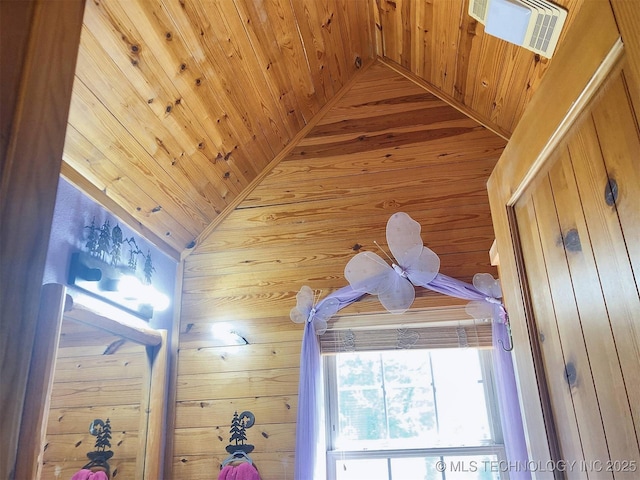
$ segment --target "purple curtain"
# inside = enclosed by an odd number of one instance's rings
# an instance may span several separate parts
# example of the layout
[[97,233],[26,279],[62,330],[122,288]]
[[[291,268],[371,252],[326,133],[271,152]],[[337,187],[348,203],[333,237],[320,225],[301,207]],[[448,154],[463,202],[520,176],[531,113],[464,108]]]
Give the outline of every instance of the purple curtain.
[[[317,469],[325,466],[323,443],[322,407],[324,398],[322,376],[322,365],[318,340],[313,324],[313,316],[327,299],[338,300],[340,309],[360,299],[365,293],[356,291],[350,286],[346,286],[328,295],[313,309],[305,325],[302,343],[296,436],[295,480],[311,480],[317,478]],[[494,365],[506,454],[509,461],[526,464],[528,457],[511,353],[502,347],[511,345],[506,312],[500,300],[470,284],[438,273],[431,282],[420,286],[446,295],[486,304],[492,312],[493,322]],[[531,479],[529,472],[512,472],[510,477],[519,480]]]
[[298,395],[298,403],[296,433],[295,468],[294,479],[299,480],[311,480],[315,478],[316,467],[322,467],[325,463],[323,458],[319,458],[321,441],[323,395],[322,372],[322,364],[318,337],[315,332],[312,322],[308,321],[305,325],[301,350],[300,365],[300,377]]
[[[502,345],[509,345],[511,340],[507,325],[503,323],[494,321],[492,326],[493,348],[492,354],[497,388],[497,393],[500,410],[500,417],[506,454],[509,462],[519,465],[526,465],[528,461],[528,455],[514,371],[511,352],[504,349]],[[527,480],[531,478],[530,472],[524,468],[517,468],[509,471],[510,479],[515,480]]]
[[[492,336],[493,350],[492,354],[495,376],[498,401],[500,409],[501,423],[506,454],[508,461],[525,466],[528,460],[528,455],[514,371],[511,351],[504,349],[512,347],[512,341],[508,325],[508,317],[503,305],[494,298],[479,290],[475,286],[438,273],[435,279],[424,287],[443,294],[473,301],[487,302],[493,311],[492,320]],[[510,478],[514,480],[527,480],[531,478],[530,472],[523,468],[510,471]]]

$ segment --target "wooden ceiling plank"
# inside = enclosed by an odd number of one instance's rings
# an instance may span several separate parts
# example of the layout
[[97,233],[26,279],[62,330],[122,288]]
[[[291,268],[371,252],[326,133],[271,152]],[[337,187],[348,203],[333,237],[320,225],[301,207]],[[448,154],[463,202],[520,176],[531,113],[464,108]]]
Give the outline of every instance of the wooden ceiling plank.
[[251,117],[242,96],[244,92],[238,92],[237,87],[233,87],[235,75],[232,70],[223,68],[226,56],[212,44],[214,40],[210,40],[212,27],[206,18],[201,18],[199,12],[193,4],[187,3],[183,5],[171,1],[161,0],[163,7],[172,20],[176,29],[182,40],[187,51],[192,53],[195,63],[195,69],[200,72],[200,88],[204,87],[208,90],[210,98],[214,98],[219,102],[223,112],[222,119],[234,128],[242,144],[247,144],[249,139],[255,141],[261,153],[250,160],[256,164],[255,170],[260,171],[262,167],[276,152],[265,134],[270,130],[264,128],[258,118]]
[[[237,1],[222,0],[215,3],[221,15],[222,24],[226,25],[226,30],[221,32],[220,38],[227,37],[227,42],[231,42],[227,51],[232,53],[232,58],[240,57],[242,65],[249,77],[251,88],[257,93],[263,112],[268,114],[274,133],[280,137],[280,148],[287,144],[290,140],[304,124],[296,113],[297,101],[289,95],[290,87],[285,80],[276,75],[275,59],[264,58],[260,48],[256,48],[256,41],[252,41],[251,34],[254,30],[251,25],[247,26],[245,20],[241,17],[242,13],[237,9]],[[240,73],[244,70],[236,70]]]
[[377,15],[379,19],[381,38],[381,44],[382,50],[379,52],[380,56],[391,58],[397,61],[400,57],[397,42],[400,35],[397,31],[398,26],[397,18],[400,17],[396,13],[398,3],[385,0],[376,3]]
[[[290,311],[296,304],[295,291],[287,294],[274,292],[258,296],[242,296],[212,299],[208,297],[205,301],[201,295],[185,298],[183,308],[184,314],[191,324],[196,325],[202,321],[211,322],[224,321],[234,323],[242,319],[251,319],[280,317],[288,320]],[[440,308],[455,305],[464,305],[468,302],[432,292],[428,292],[424,289],[416,289],[416,298],[411,308],[422,309]],[[376,296],[367,296],[359,301],[352,304],[341,311],[345,314],[380,313],[385,311]],[[245,336],[249,342],[253,343],[249,338]]]
[[369,151],[373,152],[383,150],[390,154],[396,149],[407,145],[416,144],[447,138],[453,141],[457,137],[475,131],[485,129],[481,126],[460,118],[460,126],[452,125],[444,125],[440,128],[432,128],[428,125],[425,125],[402,129],[395,132],[371,132],[365,135],[358,135],[354,139],[351,135],[338,141],[326,142],[320,145],[308,145],[304,148],[292,152],[288,158],[288,161],[296,159],[294,155],[301,157],[330,157],[338,155],[355,154]]
[[172,79],[186,103],[186,107],[191,109],[203,127],[204,135],[215,135],[211,143],[219,149],[213,153],[210,146],[205,145],[204,152],[208,155],[214,153],[212,162],[224,160],[244,186],[259,172],[253,165],[253,159],[271,155],[271,150],[264,152],[259,141],[237,116],[232,120],[223,99],[206,76],[206,57],[196,41],[191,40],[196,34],[177,22],[173,13],[167,10],[166,6],[161,2],[157,5],[143,2],[142,7],[153,8],[151,15],[165,30],[162,40],[158,38],[158,45],[152,49],[156,57],[168,74],[174,71]]
[[[439,191],[446,195],[464,182],[482,182],[490,172],[495,161],[489,161],[481,165],[470,168],[464,164],[440,165],[422,169],[407,169],[416,176],[410,177],[390,175],[386,172],[373,172],[337,177],[330,184],[312,179],[293,189],[280,190],[272,187],[256,188],[242,204],[242,208],[248,208],[258,206],[296,203],[340,197],[346,195],[373,195],[373,188],[376,195],[384,194],[392,196],[395,191],[403,189],[422,186],[426,194]],[[452,175],[459,174],[457,178],[450,176],[438,176],[447,171]]]
[[340,17],[335,4],[334,0],[317,0],[314,4],[318,21],[320,26],[320,33],[324,39],[324,43],[331,54],[327,56],[327,64],[331,80],[338,88],[343,85],[349,77],[350,70],[354,68],[352,63],[348,64],[345,58],[344,49],[344,42],[342,36],[341,25],[344,21]]
[[338,88],[331,76],[329,67],[328,48],[325,44],[324,38],[321,32],[322,20],[317,11],[315,2],[309,3],[291,1],[299,33],[309,68],[314,82],[315,90],[320,97],[323,104],[327,102],[337,92]]
[[313,208],[308,204],[260,207],[249,209],[237,209],[215,230],[215,235],[226,231],[250,233],[255,229],[262,229],[269,226],[276,229],[289,228],[291,224],[339,221],[348,221],[361,218],[384,225],[390,215],[397,211],[403,211],[417,218],[422,217],[420,222],[424,229],[434,230],[452,228],[462,225],[471,218],[478,219],[488,211],[487,206],[482,204],[487,195],[486,188],[482,184],[470,186],[451,195],[427,198],[419,194],[423,191],[418,189],[396,192],[393,197],[374,198],[369,196],[356,198],[348,205],[341,204],[331,199],[313,203]]
[[546,67],[546,62],[536,61],[533,53],[527,50],[520,48],[514,50],[511,58],[509,64],[512,68],[502,75],[498,84],[495,103],[496,107],[493,116],[495,123],[502,125],[508,125],[511,132],[523,112],[530,98],[529,92],[535,77],[540,71],[544,71]]
[[499,158],[504,146],[504,141],[488,143],[486,131],[475,130],[465,134],[457,136],[458,142],[452,142],[448,139],[437,139],[427,144],[421,143],[400,147],[389,151],[357,152],[350,155],[339,155],[315,158],[311,157],[303,161],[289,161],[281,162],[267,179],[269,184],[273,185],[291,183],[307,180],[311,175],[319,179],[329,179],[358,171],[362,172],[371,171],[381,171],[394,172],[408,168],[416,168],[446,164],[469,162],[468,158],[474,158],[474,162],[479,163],[486,160]]
[[[281,53],[280,57],[285,67],[286,72],[291,78],[291,83],[296,95],[299,108],[305,124],[309,122],[322,106],[321,98],[318,97],[306,57],[292,5],[286,0],[273,0],[269,2],[263,2],[260,8],[264,9],[259,16],[260,24],[272,33]],[[246,8],[254,12],[254,2],[245,2]],[[255,25],[255,12],[252,16]]]
[[[223,193],[227,188],[235,195],[247,181],[243,173],[237,168],[226,166],[225,162],[216,162],[232,151],[241,161],[248,162],[248,158],[241,160],[245,153],[236,149],[237,143],[224,129],[224,123],[214,121],[222,116],[222,109],[214,102],[199,93],[208,91],[195,84],[200,72],[193,68],[195,63],[192,54],[185,49],[180,36],[176,33],[172,21],[160,4],[149,2],[135,2],[131,1],[101,6],[111,17],[115,17],[132,36],[129,42],[118,41],[120,36],[114,40],[115,48],[110,54],[115,63],[121,63],[120,68],[131,76],[142,75],[160,87],[159,92],[167,91],[168,98],[160,99],[150,97],[163,120],[170,120],[172,116],[166,114],[166,108],[171,106],[175,121],[181,130],[185,130],[186,135],[181,135],[180,142],[190,161],[197,161],[205,175],[216,174],[211,180]],[[131,51],[133,42],[142,38],[144,42],[135,53]]]
[[[193,5],[197,18],[190,15],[191,21],[199,23],[204,33],[201,37],[208,52],[208,59],[219,75],[223,75],[226,80],[226,90],[233,102],[245,106],[248,118],[244,120],[252,122],[254,134],[262,130],[274,154],[281,150],[291,137],[292,132],[282,115],[280,107],[274,103],[260,68],[257,63],[242,29],[233,29],[239,19],[233,5],[223,1],[197,3]],[[227,7],[234,9],[226,12]],[[215,24],[210,21],[216,19]]]
[[[224,169],[216,173],[212,163],[198,148],[199,144],[205,145],[203,137],[198,134],[195,122],[188,118],[190,112],[181,105],[181,101],[174,105],[178,96],[170,82],[163,81],[164,72],[146,71],[146,79],[153,88],[142,85],[144,92],[128,81],[127,72],[136,72],[141,64],[153,65],[151,52],[146,53],[147,45],[140,40],[132,37],[140,33],[128,32],[128,42],[135,42],[129,49],[137,49],[133,59],[129,60],[129,53],[119,51],[115,55],[124,70],[103,48],[97,39],[108,36],[111,32],[104,22],[96,21],[95,33],[87,29],[83,30],[76,74],[115,116],[126,120],[127,128],[164,169],[182,173],[203,197],[202,191],[210,182],[214,187],[215,194],[210,199],[214,206],[207,213],[213,217],[226,206],[225,196],[233,184],[224,180]],[[111,27],[120,32],[128,30],[126,26],[118,24]],[[112,13],[109,20],[120,22]],[[117,89],[112,88],[113,83],[118,85]],[[92,16],[90,7],[88,17]]]
[[435,41],[434,38],[435,29],[434,20],[434,7],[433,3],[427,3],[422,7],[419,18],[416,14],[416,19],[421,21],[420,29],[415,30],[417,36],[416,40],[412,42],[414,50],[416,48],[415,44],[420,43],[419,49],[423,55],[415,55],[415,65],[412,65],[408,70],[414,73],[421,78],[433,84],[432,77],[432,60],[433,56],[432,51],[432,46]]
[[[252,276],[255,280],[253,284],[257,288],[266,288],[265,278],[273,279],[276,269],[283,273],[288,270],[301,269],[305,270],[320,268],[325,261],[326,265],[325,276],[332,280],[336,275],[341,276],[349,260],[358,253],[366,251],[373,252],[384,258],[384,252],[390,251],[384,243],[380,249],[370,240],[371,236],[362,234],[367,241],[363,241],[362,249],[353,247],[362,245],[358,242],[348,242],[348,239],[320,245],[315,243],[292,242],[300,247],[294,250],[280,245],[265,248],[263,255],[255,255],[240,251],[212,253],[204,257],[195,259],[187,267],[196,269],[199,276],[206,271],[214,275],[218,272],[233,273]],[[453,242],[444,235],[424,237],[425,245],[433,250],[439,257],[446,258],[450,255],[462,255],[471,252],[486,252],[493,241],[490,225],[469,230],[455,230],[450,234],[456,236]],[[227,280],[224,285],[219,281],[212,281],[217,290],[209,292],[211,296],[220,296],[223,292],[236,285]],[[198,290],[206,290],[207,279],[200,277],[202,283]],[[266,272],[262,278],[262,272]]]
[[490,124],[494,125],[492,114],[495,108],[494,101],[498,83],[501,77],[504,73],[504,67],[508,64],[509,52],[517,48],[517,47],[490,35],[483,35],[481,39],[481,45],[478,54],[478,69],[475,76],[480,80],[474,83],[474,89],[469,107],[481,117],[486,119]]
[[[290,256],[283,259],[265,258],[232,266],[213,263],[209,254],[201,258],[194,257],[186,267],[186,278],[198,278],[212,286],[221,290],[221,294],[228,292],[232,295],[248,294],[250,290],[241,290],[247,284],[263,286],[263,292],[272,289],[276,291],[297,292],[302,285],[307,284],[313,287],[317,284],[319,288],[332,290],[344,287],[347,283],[343,276],[344,269],[349,260],[355,253],[351,248],[347,247],[340,251],[335,251],[328,254],[313,252],[309,254],[301,249],[298,257]],[[486,250],[439,255],[441,262],[440,273],[469,282],[476,273],[485,272],[495,274],[495,268],[490,266],[487,259]],[[204,277],[213,277],[205,281]]]
[[370,12],[371,2],[367,1],[361,1],[355,2],[348,0],[343,0],[338,2],[338,7],[340,11],[338,18],[346,22],[346,33],[348,40],[344,46],[351,50],[347,53],[347,62],[356,62],[358,57],[362,63],[371,58],[375,58],[374,45],[372,33],[373,25],[373,18]]
[[[185,222],[185,212],[191,208],[179,199],[174,202],[168,197],[158,195],[154,198],[148,196],[144,187],[147,183],[157,186],[159,181],[144,176],[145,167],[137,167],[138,163],[134,162],[130,173],[134,173],[134,178],[129,175],[122,175],[121,169],[115,166],[109,157],[120,159],[124,156],[117,155],[120,151],[117,145],[108,147],[106,155],[95,146],[91,144],[70,124],[67,129],[67,142],[63,159],[69,168],[63,173],[71,181],[97,201],[105,197],[110,201],[101,204],[109,207],[111,202],[119,207],[110,210],[124,220],[129,217],[136,219],[132,227],[138,224],[142,227],[139,231],[153,243],[167,242],[171,247],[169,254],[174,257],[176,249],[181,249],[194,238],[197,227],[188,228],[188,222]],[[91,194],[97,190],[102,194],[97,196]],[[135,174],[140,169],[141,175]],[[91,180],[95,177],[96,181]]]
[[[402,76],[398,76],[391,70],[378,62],[374,66],[376,72],[381,72],[374,78],[370,77],[354,86],[318,124],[332,123],[337,119],[351,118],[356,119],[361,115],[367,116],[381,107],[388,108],[394,105],[408,109],[420,108],[423,103],[430,104],[434,102],[442,102],[439,98],[413,82]],[[402,91],[397,89],[402,86]]]
[[[319,255],[306,255],[302,252],[298,258],[290,257],[278,262],[268,258],[263,261],[250,262],[229,267],[222,265],[217,269],[210,264],[193,264],[189,271],[195,279],[207,279],[207,285],[216,292],[211,297],[227,296],[258,295],[267,291],[297,292],[303,284],[329,291],[337,290],[349,284],[343,276],[345,266],[353,255],[348,252],[331,256]],[[482,265],[478,259],[486,256],[486,250],[440,255],[442,263],[440,272],[464,281],[471,282],[475,274],[485,272],[495,274],[495,268]],[[212,275],[222,271],[223,267],[226,276],[234,276],[232,281],[221,277],[216,280]],[[470,260],[474,263],[469,265],[462,263]]]
[[[271,225],[261,228],[255,228],[240,235],[234,229],[215,233],[207,244],[207,252],[224,252],[230,258],[247,259],[247,251],[260,245],[265,249],[265,255],[278,255],[277,258],[282,258],[287,248],[293,244],[303,246],[304,250],[324,249],[332,249],[339,244],[350,247],[357,244],[363,246],[363,250],[370,249],[376,250],[373,240],[385,246],[385,229],[388,218],[379,217],[338,218],[324,222],[307,222],[288,225],[285,233]],[[488,249],[492,243],[491,224],[488,208],[484,218],[474,218],[469,214],[465,215],[464,208],[460,208],[460,217],[469,223],[456,228],[452,225],[450,229],[434,229],[424,228],[422,234],[423,241],[431,248],[439,247],[447,251],[456,249],[458,242],[464,244],[461,238],[478,240],[478,235],[488,241]],[[419,224],[424,217],[414,215]],[[372,235],[371,230],[377,227],[378,232]],[[371,221],[375,219],[380,221],[376,224]],[[337,243],[336,238],[340,239]]]
[[[238,207],[261,181],[270,173],[272,169],[286,157],[299,140],[305,136],[315,124],[314,120],[304,127],[284,149],[280,151],[253,181],[226,211],[226,212],[213,222],[202,232],[200,236],[191,248],[183,252],[183,257],[187,256],[198,249],[196,247],[202,243],[230,213]],[[364,64],[361,70],[353,77],[349,81],[342,90],[326,103],[314,118],[316,120],[321,118],[341,97],[349,88],[353,84],[367,72],[373,62],[369,62]]]
[[464,105],[469,105],[473,91],[473,87],[476,82],[476,74],[478,67],[481,38],[479,34],[484,28],[482,24],[469,15],[464,9],[461,13],[460,35],[458,46],[458,58],[453,86],[452,96],[459,102]]
[[306,142],[302,142],[301,146],[310,145],[317,142],[328,142],[345,135],[347,140],[360,140],[362,135],[378,132],[403,132],[451,126],[456,126],[455,122],[460,126],[475,127],[479,125],[455,109],[441,102],[432,102],[425,104],[420,108],[408,109],[404,112],[392,113],[385,115],[373,114],[367,118],[355,119],[347,119],[329,124],[319,125],[309,132]]
[[484,126],[504,139],[508,140],[511,133],[496,124],[491,122],[489,118],[479,114],[467,105],[460,103],[452,96],[436,88],[428,82],[417,76],[400,68],[397,64],[384,60],[380,61],[389,67],[438,97],[454,108],[460,111],[473,120]]
[[[126,131],[122,125],[93,95],[82,82],[76,81],[69,119],[69,123],[75,127],[83,136],[92,138],[92,142],[98,150],[107,155],[119,166],[119,171],[122,176],[122,165],[126,165],[125,170],[130,174],[135,171],[135,183],[142,185],[145,191],[162,193],[161,202],[156,207],[173,209],[174,205],[185,217],[182,222],[187,229],[191,225],[193,231],[199,231],[207,222],[207,218],[201,213],[200,202],[199,198],[191,198],[183,193],[189,187],[185,182],[183,187],[176,183],[176,178],[161,168],[156,163],[135,139]],[[131,205],[131,212],[135,211],[136,205]]]
[[[243,0],[234,0],[233,2],[240,18],[240,22],[248,39],[257,61],[261,67],[272,96],[275,101],[282,104],[286,121],[293,128],[292,132],[294,133],[301,129],[312,116],[312,111],[307,109],[306,102],[298,102],[306,97],[304,93],[294,90],[292,79],[299,76],[300,72],[294,71],[291,65],[288,66],[279,46],[272,28],[270,18],[287,15],[282,11],[282,6],[278,5],[280,15],[269,15],[270,6],[269,2],[256,3]],[[304,65],[305,72],[308,66]],[[239,28],[238,24],[233,28]]]
[[[120,123],[123,134],[129,136],[143,149],[152,169],[156,171],[163,170],[179,184],[184,191],[196,190],[199,196],[190,195],[204,216],[209,219],[214,218],[218,212],[224,209],[225,201],[217,194],[209,198],[203,193],[210,181],[192,162],[177,161],[181,156],[182,150],[176,143],[172,134],[163,126],[155,115],[135,98],[136,93],[128,89],[126,81],[121,82],[117,90],[113,90],[108,79],[117,78],[118,72],[106,68],[108,63],[96,58],[95,62],[86,57],[81,49],[78,59],[77,77],[84,88],[88,91],[87,95],[95,96],[95,102],[100,104],[116,122]],[[119,121],[123,118],[130,119],[125,125]],[[69,123],[74,123],[77,116],[73,115],[74,120]]]
[[[347,224],[336,225],[336,240],[329,233],[324,234],[317,232],[323,229],[322,225],[314,225],[312,230],[304,232],[288,232],[281,238],[265,237],[250,235],[243,237],[243,241],[229,248],[222,248],[217,252],[212,252],[205,258],[218,268],[242,266],[250,263],[253,268],[260,269],[260,264],[275,263],[291,263],[302,256],[335,256],[347,253],[353,255],[358,252],[372,251],[384,257],[382,250],[389,253],[383,226],[377,234],[366,229],[366,225],[354,227],[354,232],[349,232]],[[425,246],[432,249],[438,255],[461,253],[480,249],[488,250],[493,240],[490,220],[483,218],[481,224],[477,226],[447,230],[427,231],[422,232],[421,236]],[[248,245],[254,244],[258,238],[261,244],[263,240],[266,245],[261,251],[261,255],[250,254]],[[291,245],[298,245],[300,248],[292,248]],[[373,243],[378,241],[380,248]],[[304,264],[301,260],[300,265]]]
[[[165,2],[160,2],[160,7],[153,12],[157,19],[169,28],[164,35],[168,50],[172,51],[175,59],[180,61],[180,73],[174,79],[185,99],[188,107],[201,119],[206,132],[218,130],[221,136],[222,145],[213,162],[224,160],[236,175],[238,179],[243,179],[244,184],[249,183],[252,178],[259,173],[259,164],[255,159],[268,158],[272,155],[271,148],[264,148],[264,138],[262,134],[256,135],[251,131],[225,99],[216,89],[215,73],[211,71],[204,52],[182,11],[170,10]],[[190,64],[185,63],[184,58],[190,58]],[[181,69],[184,62],[185,70]],[[170,40],[166,40],[169,33]],[[173,5],[172,1],[167,5]]]

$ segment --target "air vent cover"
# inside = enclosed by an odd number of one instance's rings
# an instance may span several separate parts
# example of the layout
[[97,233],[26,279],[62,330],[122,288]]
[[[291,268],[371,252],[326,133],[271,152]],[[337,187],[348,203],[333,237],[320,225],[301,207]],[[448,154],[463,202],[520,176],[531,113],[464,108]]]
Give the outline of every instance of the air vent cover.
[[470,0],[468,13],[472,17],[484,24],[486,33],[521,46],[541,55],[550,58],[555,50],[559,36],[567,16],[567,11],[545,0]]

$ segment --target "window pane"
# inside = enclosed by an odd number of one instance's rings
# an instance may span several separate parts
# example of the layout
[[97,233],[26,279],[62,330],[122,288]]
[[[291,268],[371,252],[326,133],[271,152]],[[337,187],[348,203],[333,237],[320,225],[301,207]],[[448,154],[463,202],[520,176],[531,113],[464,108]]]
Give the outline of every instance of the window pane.
[[444,470],[444,480],[499,480],[500,476],[498,469],[498,461],[497,456],[485,455],[481,456],[444,456],[439,465],[435,465],[440,470]]
[[444,349],[431,352],[437,396],[439,439],[442,445],[448,446],[457,445],[476,445],[490,439],[491,435],[479,357],[477,350],[473,349]]
[[392,480],[429,480],[440,479],[441,475],[436,469],[434,465],[439,458],[429,457],[417,457],[415,458],[395,458],[391,459]]
[[359,353],[343,353],[336,356],[339,421],[339,430],[335,445],[340,449],[421,448],[478,445],[491,440],[491,431],[487,412],[480,360],[477,349],[441,349],[437,350],[406,350]]
[[341,434],[341,440],[361,441],[383,439],[387,436],[386,428],[384,402],[381,389],[362,389],[360,390],[349,390],[341,392],[340,397],[340,422],[339,426]]
[[387,459],[348,459],[336,461],[336,480],[389,480],[388,473],[388,463]]

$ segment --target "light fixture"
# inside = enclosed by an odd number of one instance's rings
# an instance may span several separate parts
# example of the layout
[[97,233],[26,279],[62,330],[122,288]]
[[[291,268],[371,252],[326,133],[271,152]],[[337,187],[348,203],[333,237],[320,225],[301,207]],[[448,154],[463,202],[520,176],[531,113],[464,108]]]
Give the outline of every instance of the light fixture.
[[74,285],[112,304],[125,309],[146,320],[150,319],[155,311],[162,311],[168,308],[170,302],[168,297],[157,290],[151,284],[146,284],[126,267],[117,267],[110,265],[91,255],[81,252],[72,253],[69,270],[68,281],[69,285]]
[[241,335],[236,331],[232,329],[231,324],[227,322],[217,322],[212,325],[211,330],[213,337],[217,340],[224,345],[246,345],[250,343]]

